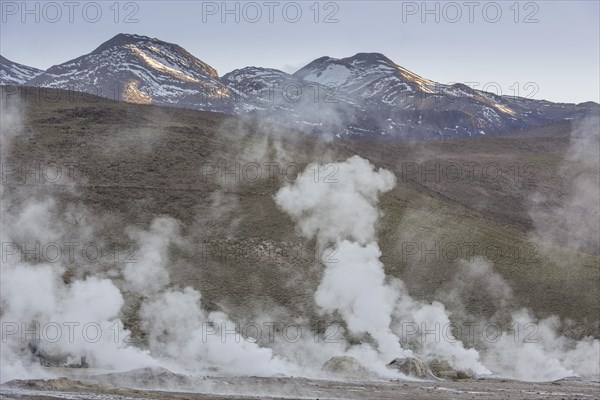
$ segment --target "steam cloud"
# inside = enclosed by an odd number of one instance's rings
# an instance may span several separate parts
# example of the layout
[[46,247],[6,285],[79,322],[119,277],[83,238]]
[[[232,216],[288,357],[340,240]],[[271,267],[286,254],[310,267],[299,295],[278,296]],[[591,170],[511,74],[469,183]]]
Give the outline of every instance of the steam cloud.
[[535,226],[534,235],[547,242],[556,242],[597,255],[600,248],[600,226],[598,222],[600,218],[600,133],[598,129],[600,122],[600,116],[594,115],[576,123],[571,134],[570,145],[558,170],[557,177],[567,183],[568,190],[566,195],[560,196],[558,200],[549,198],[539,192],[535,197],[530,213]]
[[[277,204],[296,221],[302,234],[308,237],[316,236],[320,243],[332,242],[335,249],[336,262],[326,262],[324,275],[315,295],[316,304],[326,312],[338,312],[343,318],[352,334],[369,334],[376,343],[378,354],[374,364],[371,349],[364,344],[348,352],[377,372],[384,372],[378,367],[397,357],[411,356],[413,351],[400,348],[400,338],[392,330],[392,318],[407,315],[407,320],[430,324],[449,322],[448,317],[442,303],[422,304],[412,299],[407,293],[402,282],[397,280],[388,282],[380,259],[381,253],[376,241],[376,224],[379,213],[377,207],[378,196],[393,189],[396,183],[394,175],[386,170],[375,170],[369,162],[356,155],[339,164],[339,181],[332,184],[313,179],[315,166],[309,166],[305,172],[295,183],[281,189],[276,196]],[[460,341],[432,343],[428,351],[444,358],[456,368],[469,369],[481,374],[490,372],[478,361],[477,351],[465,349]]]
[[[334,344],[314,343],[307,334],[299,343],[273,344],[267,347],[249,340],[234,339],[239,332],[223,332],[235,325],[223,311],[208,311],[203,306],[201,293],[193,287],[178,288],[171,284],[169,267],[176,260],[171,249],[189,244],[181,231],[181,223],[169,217],[156,217],[146,229],[130,227],[124,231],[140,248],[138,262],[96,271],[84,268],[68,280],[66,274],[70,266],[59,263],[31,262],[24,257],[13,257],[2,265],[0,317],[4,333],[0,358],[1,382],[17,378],[47,377],[51,374],[31,357],[42,355],[46,358],[63,357],[72,365],[84,361],[95,368],[123,371],[136,368],[164,366],[175,371],[199,374],[221,373],[236,375],[286,375],[319,376],[322,363],[334,355],[349,355],[380,376],[398,377],[384,366],[394,358],[416,355],[426,361],[443,359],[456,369],[530,380],[556,379],[575,374],[597,377],[600,342],[590,337],[577,341],[558,334],[561,321],[554,317],[538,320],[529,309],[514,307],[510,287],[490,264],[481,261],[464,265],[448,291],[441,294],[439,301],[427,302],[411,297],[403,281],[386,277],[377,240],[378,203],[380,196],[394,188],[397,181],[391,172],[375,168],[367,160],[354,156],[338,164],[337,181],[323,182],[314,172],[322,166],[310,164],[296,181],[285,185],[275,195],[276,204],[294,220],[301,234],[332,250],[328,259],[323,261],[323,277],[314,294],[315,303],[325,315],[339,314],[345,322],[344,339]],[[521,327],[534,320],[538,322],[540,342],[513,341],[514,332],[502,332],[497,342],[480,342],[473,348],[467,348],[459,337],[450,336],[449,340],[414,341],[403,347],[401,343],[401,322],[410,321],[418,327],[450,324],[453,317],[475,317],[483,324],[482,316],[470,316],[461,303],[464,292],[474,292],[474,282],[480,283],[512,322]],[[2,242],[38,241],[49,242],[72,236],[92,238],[95,230],[87,224],[76,226],[63,223],[74,213],[88,213],[85,209],[59,209],[50,196],[15,202],[2,188]],[[80,331],[84,322],[91,322],[103,332],[98,341],[87,340],[82,334],[63,335],[54,341],[23,341],[20,334],[6,335],[8,329],[27,329],[29,337],[40,336],[40,327],[71,326]],[[139,326],[144,336],[143,344],[114,339],[132,336],[121,321],[129,296],[139,299]],[[2,117],[3,156],[11,139],[22,133],[19,108],[8,108],[3,102]],[[585,199],[593,198],[595,192],[588,193],[586,174],[584,184],[574,183],[587,192]],[[571,153],[576,159],[581,153],[574,149]]]

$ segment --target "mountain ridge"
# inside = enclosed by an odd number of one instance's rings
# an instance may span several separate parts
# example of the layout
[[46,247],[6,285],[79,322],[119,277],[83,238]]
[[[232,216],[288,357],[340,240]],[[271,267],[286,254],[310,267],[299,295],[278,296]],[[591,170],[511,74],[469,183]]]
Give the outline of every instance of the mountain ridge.
[[6,85],[13,84],[24,84],[45,71],[36,68],[14,62],[0,55],[0,84]]
[[6,82],[53,88],[67,88],[133,103],[147,103],[239,115],[249,115],[301,129],[310,133],[347,137],[435,138],[470,136],[526,129],[565,119],[576,118],[597,110],[600,106],[592,102],[574,104],[499,95],[474,89],[462,83],[447,85],[423,77],[399,65],[383,54],[362,52],[346,58],[319,57],[292,74],[277,69],[252,66],[234,70],[220,76],[217,70],[176,44],[145,36],[121,33],[108,40],[89,53],[38,73],[32,73],[32,78],[23,82]]

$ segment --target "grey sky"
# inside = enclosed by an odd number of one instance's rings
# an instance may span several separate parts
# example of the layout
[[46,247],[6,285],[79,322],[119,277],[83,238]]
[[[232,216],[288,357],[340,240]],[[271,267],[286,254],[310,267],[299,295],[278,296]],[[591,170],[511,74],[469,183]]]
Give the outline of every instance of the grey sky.
[[[282,1],[228,2],[227,7],[234,13],[224,14],[223,2],[183,1],[120,1],[117,8],[114,1],[83,2],[60,0],[53,2],[27,2],[28,14],[20,1],[1,0],[0,54],[14,61],[44,69],[90,52],[104,41],[121,32],[142,34],[178,44],[217,69],[220,76],[234,69],[250,65],[278,68],[291,73],[319,56],[346,57],[359,52],[380,52],[413,72],[442,83],[466,82],[477,88],[512,95],[519,89],[518,95],[564,102],[600,101],[600,10],[598,1],[476,1],[434,2],[410,1],[321,1],[315,8],[315,1]],[[130,23],[124,20],[133,12]],[[299,8],[303,15],[296,17]],[[263,15],[258,17],[257,8]]]

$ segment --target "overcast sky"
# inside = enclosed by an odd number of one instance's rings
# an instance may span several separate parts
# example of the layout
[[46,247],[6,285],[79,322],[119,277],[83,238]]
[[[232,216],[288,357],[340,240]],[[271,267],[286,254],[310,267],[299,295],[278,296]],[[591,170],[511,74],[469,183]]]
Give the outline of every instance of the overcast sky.
[[517,95],[564,102],[600,101],[600,10],[598,1],[473,1],[439,2],[405,1],[337,1],[333,2],[297,1],[226,2],[184,1],[121,1],[115,6],[115,1],[80,2],[68,0],[29,2],[1,0],[0,54],[14,61],[43,69],[69,60],[89,52],[118,33],[135,33],[177,43],[224,74],[234,69],[250,65],[277,68],[291,73],[319,56],[346,57],[359,52],[381,52],[402,66],[418,74],[442,83],[464,82],[476,88],[512,95]]

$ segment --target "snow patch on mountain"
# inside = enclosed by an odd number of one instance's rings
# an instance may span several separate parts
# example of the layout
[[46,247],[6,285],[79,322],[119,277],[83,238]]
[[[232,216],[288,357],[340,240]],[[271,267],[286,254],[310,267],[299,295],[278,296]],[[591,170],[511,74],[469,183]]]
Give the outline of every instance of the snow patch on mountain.
[[231,94],[229,89],[219,81],[217,71],[192,55],[178,45],[139,35],[121,34],[104,43],[91,53],[51,68],[40,76],[34,79],[31,83],[46,87],[64,88],[68,87],[77,90],[125,101],[194,108],[220,112],[231,110]]
[[30,80],[43,73],[43,71],[36,68],[31,67],[11,61],[0,55],[0,85],[20,85],[24,84]]

